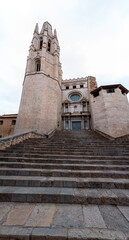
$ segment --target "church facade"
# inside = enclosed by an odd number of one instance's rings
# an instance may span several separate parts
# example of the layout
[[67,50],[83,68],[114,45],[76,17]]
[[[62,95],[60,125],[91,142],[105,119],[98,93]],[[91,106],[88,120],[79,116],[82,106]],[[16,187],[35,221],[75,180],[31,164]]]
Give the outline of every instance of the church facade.
[[63,130],[75,130],[96,129],[112,136],[118,137],[129,133],[129,106],[127,96],[128,90],[120,84],[103,86],[97,87],[96,77],[88,76],[83,78],[79,78],[62,80],[62,69],[60,61],[60,48],[57,36],[56,30],[52,31],[52,26],[47,22],[45,22],[42,27],[41,31],[39,32],[38,24],[36,24],[30,48],[26,67],[20,106],[14,133],[17,134],[32,130],[41,133],[46,133],[54,129]]

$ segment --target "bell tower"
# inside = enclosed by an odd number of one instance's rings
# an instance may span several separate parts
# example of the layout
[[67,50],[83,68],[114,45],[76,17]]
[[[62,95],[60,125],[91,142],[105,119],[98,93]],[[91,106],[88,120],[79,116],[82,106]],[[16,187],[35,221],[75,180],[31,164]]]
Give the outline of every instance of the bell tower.
[[61,91],[62,73],[61,64],[59,59],[60,55],[60,49],[57,37],[56,29],[53,34],[52,30],[52,26],[47,22],[43,24],[40,34],[39,31],[38,25],[37,23],[34,32],[33,37],[29,51],[29,55],[27,59],[27,63],[26,68],[20,105],[19,112],[15,129],[15,133],[20,133],[28,131],[35,130],[40,133],[46,133],[51,130],[55,128],[61,128]]

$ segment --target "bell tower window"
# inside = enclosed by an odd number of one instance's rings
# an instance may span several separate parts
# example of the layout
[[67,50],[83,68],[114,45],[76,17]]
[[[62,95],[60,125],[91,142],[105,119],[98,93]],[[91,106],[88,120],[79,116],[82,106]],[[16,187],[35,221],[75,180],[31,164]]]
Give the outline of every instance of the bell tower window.
[[50,41],[49,39],[48,44],[47,50],[50,52],[51,50],[51,39]]
[[36,70],[38,73],[41,69],[41,62],[39,58],[36,62]]
[[42,37],[41,39],[40,37],[40,49],[42,49],[43,41]]

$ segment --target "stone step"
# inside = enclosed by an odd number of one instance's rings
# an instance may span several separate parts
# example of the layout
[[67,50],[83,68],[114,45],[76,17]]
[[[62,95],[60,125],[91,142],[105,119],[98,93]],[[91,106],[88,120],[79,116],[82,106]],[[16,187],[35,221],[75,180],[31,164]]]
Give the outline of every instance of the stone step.
[[46,239],[51,240],[128,240],[128,238],[129,232],[118,231],[116,230],[111,230],[103,228],[101,230],[98,228],[60,228],[54,227],[56,228],[40,227],[27,227],[21,226],[19,227],[16,225],[12,227],[10,226],[1,226],[0,229],[0,239],[3,240],[32,240],[42,240]]
[[79,152],[84,153],[96,151],[105,151],[109,152],[110,151],[114,152],[119,150],[120,152],[120,150],[124,153],[129,153],[129,150],[127,149],[128,150],[116,148],[110,148],[104,147],[106,148],[98,147],[95,148],[91,147],[86,148],[88,147],[83,148],[85,149],[79,148],[57,148],[59,147],[53,148],[54,147],[48,148],[50,147],[46,148],[43,148],[45,147],[37,149],[33,148],[20,148],[15,149],[11,148],[5,150],[7,151],[3,151],[3,153],[9,153],[18,152],[16,153],[25,152],[31,152],[33,153],[38,152],[42,153],[43,152],[70,152],[68,153],[73,152],[71,153],[77,152],[77,153]]
[[[96,150],[101,148],[105,150],[107,149],[110,150],[108,149],[116,150],[114,149],[120,150],[120,146],[114,147],[115,146],[110,147],[106,146],[83,146],[85,147],[77,146],[73,147],[67,146],[69,147],[65,146],[66,147],[62,146],[54,146],[50,145],[49,147],[48,145],[46,146],[38,147],[38,148],[34,146],[30,147],[25,147],[11,148],[11,147],[6,150],[6,151],[10,152],[15,151],[31,151],[29,150],[34,151],[44,151],[48,150],[52,151],[54,150],[69,151],[81,151]],[[126,150],[124,147],[121,147],[122,150],[126,152],[129,152],[127,148]]]
[[50,188],[38,187],[5,187],[1,186],[0,189],[0,202],[23,202],[44,203],[58,203],[81,204],[88,205],[86,204],[111,205],[118,205],[129,206],[129,190],[117,189],[88,189],[66,188],[56,188],[58,187],[53,188],[49,187]]
[[[65,148],[68,149],[66,148],[70,149],[68,148],[74,149],[79,148],[77,149],[93,148],[97,148],[99,147],[104,148],[108,147],[106,148],[124,148],[128,150],[128,147],[129,145],[121,144],[112,144],[112,146],[110,142],[110,144],[104,143],[106,144],[100,143],[83,143],[83,142],[79,144],[78,142],[75,146],[75,144],[72,145],[72,142],[69,146],[69,143],[54,143],[50,142],[52,143],[47,143],[39,144],[41,143],[33,144],[27,144],[29,143],[25,144],[26,143],[16,145],[15,144],[14,149],[17,149],[17,145],[19,149],[20,148],[29,148],[27,149],[36,148],[38,149],[43,148],[57,148],[57,147],[61,149]],[[10,148],[12,148],[11,146]]]
[[1,168],[5,167],[10,168],[24,168],[47,169],[63,169],[80,170],[112,170],[125,171],[129,171],[129,165],[121,165],[123,166],[115,165],[105,165],[100,163],[96,164],[87,164],[83,163],[75,164],[71,164],[71,162],[67,163],[69,164],[57,163],[40,163],[40,164],[36,162],[37,163],[27,162],[29,163],[23,162],[8,162],[0,161],[0,166]]
[[21,146],[19,143],[19,145],[15,145],[14,148],[10,147],[9,149],[24,149],[22,148],[31,149],[38,149],[36,150],[43,149],[49,149],[47,148],[54,149],[52,148],[57,149],[55,148],[64,149],[82,149],[82,150],[91,148],[95,149],[100,147],[103,148],[107,148],[105,147],[113,149],[116,148],[121,148],[127,150],[129,145],[121,145],[117,144],[113,145],[112,143],[112,145],[104,144],[96,144],[98,143],[94,144],[93,143],[89,144],[85,144],[85,142],[83,146],[83,144],[71,145],[73,144],[68,145],[70,144],[55,144],[49,143],[51,144],[46,143],[48,144],[40,144],[42,145],[38,144],[37,145],[35,144],[31,145],[25,144]]
[[90,188],[94,189],[98,188],[109,189],[129,189],[129,179],[122,179],[102,178],[76,178],[54,177],[49,177],[29,176],[0,176],[0,186],[13,186],[32,187],[51,187],[78,188]]
[[33,155],[37,154],[38,151],[38,154],[42,155],[50,153],[48,154],[64,154],[81,155],[79,154],[83,155],[90,154],[92,153],[93,155],[93,151],[91,150],[83,151],[79,151],[75,150],[77,151],[65,150],[59,150],[61,151],[57,150],[48,150],[50,151],[44,150],[37,151],[33,150],[29,151],[30,150],[24,150],[24,149],[20,151],[15,151],[13,150],[9,151],[9,150],[5,152],[4,152],[0,155],[14,155],[12,154],[18,155],[29,154],[33,154]]
[[17,203],[8,202],[4,203],[0,203],[1,214],[0,231],[0,240],[45,240],[66,240],[70,239],[83,240],[127,240],[129,235],[129,226],[128,217],[129,219],[128,207],[122,206],[96,205],[67,204],[28,203]]
[[102,151],[102,148],[101,150],[93,151],[82,152],[78,152],[74,151],[75,152],[63,151],[59,151],[61,152],[55,151],[38,151],[40,152],[32,151],[24,151],[20,152],[14,151],[9,153],[9,152],[4,153],[0,154],[1,156],[5,157],[9,156],[12,157],[16,156],[18,157],[23,156],[39,158],[45,156],[52,156],[52,154],[55,158],[57,154],[59,158],[64,156],[69,157],[67,156],[74,157],[84,157],[82,158],[89,156],[87,157],[96,156],[115,156],[113,157],[118,156],[122,158],[123,157],[128,157],[129,155],[128,153],[120,152],[119,151],[119,155],[114,152]]
[[96,157],[92,156],[88,156],[88,158],[85,157],[85,159],[77,158],[78,159],[72,158],[62,158],[60,159],[52,157],[35,158],[21,157],[2,157],[1,155],[0,160],[2,162],[4,161],[13,162],[11,161],[16,162],[35,163],[48,163],[65,164],[96,164],[113,165],[117,165],[119,164],[121,166],[125,165],[129,165],[129,161],[127,157],[105,157],[99,156],[98,160],[96,155]]
[[124,151],[119,151],[118,155],[116,152],[116,151],[111,151],[99,149],[98,150],[90,151],[91,150],[85,151],[60,151],[56,150],[50,151],[38,151],[40,152],[32,151],[25,151],[27,150],[20,151],[2,152],[0,155],[3,156],[22,156],[37,157],[41,157],[45,155],[54,155],[52,156],[58,155],[58,157],[61,156],[81,156],[79,157],[88,156],[117,156],[117,155],[122,157],[123,156],[127,156],[127,158],[129,154],[127,153],[122,152]]
[[[80,155],[74,154],[60,154],[62,153],[56,154],[46,153],[42,154],[34,153],[36,154],[26,153],[9,153],[11,154],[5,153],[1,153],[0,155],[1,155],[0,157],[19,157],[24,156],[22,157],[36,158],[49,157],[58,159],[56,158],[80,158],[78,159],[82,158],[80,159],[91,158],[93,156],[95,158],[99,157],[101,160],[103,156],[106,160],[109,157],[113,158],[113,157],[117,158],[115,157],[118,156],[110,153],[109,155],[105,155],[103,152],[103,155],[94,153],[89,155],[90,154],[80,154],[82,155],[78,154]],[[122,160],[123,158],[123,156],[119,155],[121,158]],[[124,157],[126,157],[125,155]]]
[[[22,156],[32,158],[39,158],[47,156],[48,157],[62,158],[60,157],[69,158],[67,157],[72,158],[85,158],[87,156],[92,156],[88,153],[89,154],[75,154],[77,153],[73,154],[70,154],[66,153],[68,154],[61,153],[57,154],[53,153],[52,155],[52,153],[48,153],[48,152],[42,154],[38,153],[28,153],[24,152],[26,153],[22,152],[24,153],[3,153],[2,152],[1,157],[20,157]],[[94,152],[92,155],[95,156]]]
[[84,178],[93,177],[110,178],[124,178],[128,179],[129,177],[129,171],[124,171],[106,170],[101,170],[103,171],[97,170],[81,170],[77,171],[77,170],[57,169],[32,169],[28,168],[24,169],[16,168],[1,168],[0,171],[0,175],[5,176],[3,175],[14,176],[41,176],[64,177],[86,177]]
[[[90,147],[107,147],[105,146],[112,148],[117,147],[121,147],[127,149],[127,148],[129,145],[129,144],[109,142],[110,143],[96,142],[86,142],[88,143],[83,142],[83,141],[79,143],[75,146],[74,144],[73,147],[71,142],[70,146],[66,142],[66,144],[59,142],[48,142],[40,143],[42,142],[32,143],[33,142],[29,143],[24,141],[23,142],[15,145],[12,147],[16,149],[17,147],[20,148],[35,148],[37,149],[45,147],[48,148],[48,147],[52,148],[50,147],[68,148],[82,148],[82,149]],[[12,148],[11,146],[10,148]]]
[[[108,144],[112,142],[114,144],[124,144],[126,142],[128,145],[129,141],[129,140],[121,141],[115,141],[117,140],[112,141],[108,139],[104,139],[106,140],[104,142],[103,139],[101,139],[93,137],[94,138],[89,137],[89,138],[85,136],[86,137],[79,137],[81,138],[73,137],[73,140],[72,138],[68,136],[69,137],[65,137],[61,135],[60,139],[59,137],[51,138],[53,137],[49,138],[33,138],[32,140],[32,138],[24,140],[24,143],[32,144],[37,143],[46,143],[46,142],[50,143],[50,142],[54,143],[66,140],[76,141],[77,140],[79,142],[83,141],[92,142],[108,143]],[[20,143],[23,144],[23,141]]]

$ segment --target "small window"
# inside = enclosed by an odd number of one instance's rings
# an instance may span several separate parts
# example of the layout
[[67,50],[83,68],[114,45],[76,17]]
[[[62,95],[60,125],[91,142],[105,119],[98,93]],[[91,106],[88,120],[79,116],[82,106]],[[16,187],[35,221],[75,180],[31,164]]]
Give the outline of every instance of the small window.
[[39,72],[41,68],[41,63],[39,58],[36,62],[36,71]]
[[99,91],[98,91],[93,94],[95,98],[96,97],[99,96]]
[[109,93],[114,93],[115,91],[115,89],[113,88],[108,89],[106,90],[108,94]]
[[66,108],[68,108],[68,104],[66,102],[65,107]]
[[74,85],[73,88],[74,89],[77,87]]
[[40,70],[40,66],[41,67],[40,63],[37,63],[37,72],[41,71]]
[[66,89],[69,89],[69,86],[66,86]]
[[43,41],[41,37],[40,40],[40,49],[42,49]]
[[3,120],[0,120],[0,125],[3,125]]
[[47,50],[50,52],[51,50],[51,39],[50,41],[49,39],[48,44]]
[[126,95],[124,91],[121,90],[121,93],[124,95]]
[[2,138],[2,135],[0,135],[0,138]]
[[12,120],[12,125],[15,125],[16,124],[16,120]]
[[83,85],[80,85],[80,88],[83,88]]

